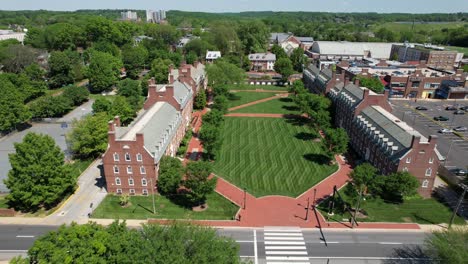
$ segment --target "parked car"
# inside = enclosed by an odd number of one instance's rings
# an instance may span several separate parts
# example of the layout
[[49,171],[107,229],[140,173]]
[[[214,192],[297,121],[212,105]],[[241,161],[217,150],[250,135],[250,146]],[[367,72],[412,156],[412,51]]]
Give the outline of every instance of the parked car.
[[418,106],[414,108],[417,110],[421,110],[421,111],[425,110],[429,110],[425,107],[423,106]]
[[433,118],[434,120],[439,121],[447,121],[450,119],[448,117],[442,116],[437,116]]
[[461,106],[459,109],[459,110],[468,111],[468,106]]
[[460,132],[467,131],[467,127],[461,126],[457,126],[459,127],[455,127],[454,130],[455,131]]
[[454,114],[459,115],[464,115],[465,113],[465,111],[463,110],[456,110],[454,113]]
[[446,134],[447,133],[451,133],[454,131],[450,129],[442,128],[444,129],[440,129],[439,132],[440,133]]
[[453,173],[457,175],[462,176],[466,175],[467,171],[466,173],[466,170],[458,168],[456,169],[455,170],[454,168]]
[[447,110],[452,111],[457,110],[457,108],[453,106],[448,106],[444,109]]

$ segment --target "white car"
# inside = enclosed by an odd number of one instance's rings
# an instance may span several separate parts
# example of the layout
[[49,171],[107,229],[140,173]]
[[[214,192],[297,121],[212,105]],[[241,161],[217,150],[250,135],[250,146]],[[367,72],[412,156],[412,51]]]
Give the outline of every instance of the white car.
[[440,129],[439,132],[440,133],[444,134],[448,133],[452,133],[454,131],[450,129],[442,128],[444,129]]
[[459,132],[467,131],[467,128],[462,126],[460,126],[453,129],[456,131]]

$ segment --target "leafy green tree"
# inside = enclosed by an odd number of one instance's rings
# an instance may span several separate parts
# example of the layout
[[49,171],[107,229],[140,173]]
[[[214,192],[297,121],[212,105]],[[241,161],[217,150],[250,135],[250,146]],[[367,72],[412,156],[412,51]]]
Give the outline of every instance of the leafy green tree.
[[74,178],[67,166],[64,165],[64,155],[51,137],[47,135],[28,133],[23,139],[22,143],[14,143],[16,153],[8,155],[12,167],[5,182],[10,191],[6,198],[10,206],[18,210],[31,211],[35,211],[42,207],[48,209],[55,205],[67,194],[73,192],[76,182],[76,178]]
[[121,206],[126,206],[128,205],[130,201],[130,197],[129,194],[124,194],[120,196],[119,201]]
[[295,80],[291,86],[290,84],[289,92],[294,93],[296,95],[300,94],[304,94],[308,93],[307,89],[306,89],[302,80]]
[[176,193],[179,187],[182,180],[183,172],[183,167],[181,162],[179,159],[168,156],[163,156],[160,162],[158,182],[157,181],[158,190],[161,194],[168,195]]
[[197,162],[192,162],[188,163],[186,171],[186,177],[184,181],[184,186],[191,191],[187,193],[187,198],[192,204],[197,206],[206,203],[206,196],[214,191],[216,184],[216,178],[209,179],[212,169],[212,165],[208,162],[199,161]]
[[288,77],[294,73],[293,66],[291,60],[288,58],[281,58],[275,61],[274,70],[280,74],[282,75],[282,79],[283,81],[287,81]]
[[302,72],[303,68],[303,66],[307,64],[307,58],[304,54],[304,50],[302,48],[298,47],[299,48],[294,49],[292,53],[291,54],[290,59],[292,63],[293,67],[294,70],[298,72]]
[[116,96],[116,97],[112,103],[109,113],[112,116],[119,116],[121,121],[123,125],[126,125],[130,123],[136,115],[136,113],[125,97],[120,96]]
[[166,48],[166,49],[170,46],[176,44],[181,35],[181,33],[173,26],[169,25],[151,24],[147,24],[146,27],[145,32],[146,30],[146,35],[153,38],[153,44],[159,48]]
[[207,73],[209,85],[213,87],[224,85],[238,84],[242,82],[245,78],[245,74],[244,70],[233,64],[226,62],[219,58],[216,62],[207,66]]
[[71,61],[65,52],[55,51],[51,53],[48,63],[50,69],[49,74],[50,78],[49,85],[50,87],[55,88],[61,87],[70,84],[74,83],[74,78]]
[[4,77],[0,75],[0,131],[10,131],[15,128],[19,125],[26,122],[30,119],[32,115],[28,108],[24,105],[22,96],[11,82]]
[[113,21],[103,17],[98,16],[94,16],[89,18],[84,27],[85,36],[87,36],[88,40],[92,42],[106,41],[108,42],[118,44],[116,45],[122,44],[123,40],[123,35],[122,33]]
[[269,31],[266,25],[262,21],[258,20],[253,20],[241,23],[238,30],[238,35],[246,53],[265,52],[269,37]]
[[205,57],[207,49],[208,50],[214,50],[215,48],[214,46],[210,44],[206,41],[201,39],[193,39],[187,43],[184,48],[184,50],[186,54],[190,54],[192,52],[196,54],[199,60]]
[[84,33],[80,26],[68,23],[56,23],[46,27],[44,32],[45,42],[49,50],[60,50],[73,49],[84,44]]
[[95,101],[92,106],[93,113],[109,112],[111,108],[112,104],[109,100],[103,97],[98,97]]
[[185,57],[187,65],[188,64],[192,64],[196,61],[198,60],[198,56],[197,55],[194,51],[190,51]]
[[347,150],[349,139],[344,129],[340,128],[332,129],[334,128],[329,128],[324,130],[325,136],[323,140],[323,141],[325,145],[325,149],[330,159],[333,159],[333,156],[337,154],[341,154],[346,152]]
[[160,84],[164,84],[168,83],[169,66],[172,64],[172,61],[168,59],[155,59],[151,64],[151,70],[149,74],[151,76],[155,78],[156,83]]
[[145,65],[149,55],[147,49],[142,45],[132,46],[134,45],[125,45],[122,50],[122,56],[123,64],[127,72],[128,77],[134,79],[138,79],[139,74]]
[[362,86],[368,88],[373,91],[377,93],[382,93],[384,90],[384,86],[378,77],[369,77],[369,78],[362,76],[358,76],[354,78],[357,79],[360,81],[360,86]]
[[458,228],[454,228],[440,231],[435,231],[425,239],[425,252],[431,259],[431,263],[438,263],[442,264],[449,263],[464,263],[468,258],[468,252],[467,248],[468,242],[468,229],[465,227]]
[[214,102],[212,108],[213,109],[220,111],[222,113],[227,113],[228,109],[228,99],[223,95],[219,95],[221,96],[217,96],[214,98]]
[[32,117],[37,118],[42,118],[61,117],[65,114],[69,112],[73,107],[72,100],[64,96],[46,96],[36,100],[30,104],[30,110],[32,114]]
[[33,63],[26,67],[25,66],[24,72],[28,78],[29,77],[31,81],[44,81],[44,77],[46,73],[37,63]]
[[95,51],[91,55],[90,63],[87,70],[87,76],[89,79],[89,81],[91,92],[99,93],[108,89],[112,86],[116,84],[119,79],[120,71],[122,64],[121,60],[111,55],[111,54]]
[[94,158],[103,153],[107,148],[107,123],[110,117],[105,113],[98,113],[94,115],[89,115],[79,120],[74,120],[72,124],[73,130],[66,136],[71,146],[73,153],[78,157],[83,158]]
[[61,96],[70,99],[73,105],[76,106],[80,105],[88,100],[89,94],[89,92],[87,88],[83,86],[70,86],[66,87]]
[[220,138],[221,133],[220,128],[210,124],[206,124],[204,125],[203,125],[200,131],[200,135],[199,137],[202,142],[204,148],[209,159],[213,160],[216,158],[219,151],[221,147],[221,136]]
[[370,187],[371,191],[376,194],[380,196],[384,199],[396,202],[402,202],[405,197],[411,196],[416,194],[419,186],[419,181],[413,176],[407,172],[398,172],[387,175],[378,176]]
[[138,110],[140,105],[141,99],[140,97],[142,93],[140,82],[136,80],[126,79],[121,81],[117,84],[117,94],[126,97],[128,102],[135,111]]
[[353,171],[350,174],[350,178],[351,178],[354,185],[357,189],[358,192],[363,192],[372,184],[375,179],[377,175],[377,169],[370,164],[368,163],[364,163],[355,167]]
[[207,103],[207,97],[206,93],[204,89],[201,89],[198,93],[195,98],[194,105],[194,109],[198,109],[199,110],[204,109]]
[[92,48],[88,49],[89,50],[93,50],[102,52],[110,54],[113,56],[118,58],[122,56],[121,51],[118,46],[111,42],[105,41],[98,41],[100,42],[93,43]]
[[221,51],[221,54],[235,53],[239,52],[241,48],[241,44],[237,34],[235,30],[235,25],[226,23],[219,22],[210,26],[211,38],[211,43],[215,46],[217,50]]
[[271,52],[276,55],[276,58],[277,60],[281,58],[288,58],[288,56],[284,49],[280,46],[278,44],[274,44],[271,48]]
[[214,109],[203,115],[202,119],[203,121],[204,126],[206,124],[212,125],[215,127],[219,127],[223,124],[224,118],[224,113],[216,109]]
[[30,45],[35,48],[42,49],[46,49],[47,47],[45,37],[45,32],[44,28],[32,27],[33,28],[29,28],[24,40],[24,44],[26,45]]
[[33,80],[24,73],[17,74],[9,73],[3,73],[2,76],[4,80],[14,85],[17,89],[20,95],[25,103],[30,101],[44,94],[48,88],[44,80]]
[[16,44],[14,45],[10,45],[5,49],[3,58],[0,62],[3,66],[2,70],[5,72],[19,73],[23,71],[26,67],[36,62],[36,59],[39,53],[39,51],[29,46],[24,46],[20,44]]

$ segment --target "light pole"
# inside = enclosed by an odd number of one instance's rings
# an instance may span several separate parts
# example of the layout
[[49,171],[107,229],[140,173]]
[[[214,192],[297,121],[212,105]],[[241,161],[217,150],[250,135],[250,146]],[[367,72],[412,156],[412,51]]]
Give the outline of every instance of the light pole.
[[150,178],[149,181],[150,181],[150,185],[152,190],[152,200],[153,210],[153,214],[156,214],[155,205],[154,190],[155,187],[153,185],[152,178]]
[[363,190],[363,186],[362,185],[360,186],[359,197],[357,203],[357,205],[354,212],[354,216],[352,220],[351,218],[351,220],[352,227],[353,229],[356,223],[356,216],[360,206],[360,204],[362,197]]
[[449,157],[449,155],[450,153],[454,142],[459,142],[464,140],[452,140],[452,142],[451,143],[448,151],[444,161],[444,168],[446,165],[447,161]]
[[315,210],[316,204],[316,197],[317,189],[314,189],[313,205],[313,206]]
[[246,188],[244,188],[244,199],[243,208],[245,211],[246,207]]
[[460,196],[456,207],[451,217],[448,228],[450,229],[453,223],[455,216],[458,211],[461,204],[467,191],[468,187],[467,185],[461,184],[460,186],[462,187],[463,191],[462,195]]
[[308,219],[309,209],[310,203],[309,202],[309,198],[308,196],[307,201],[306,214],[305,221],[309,220]]

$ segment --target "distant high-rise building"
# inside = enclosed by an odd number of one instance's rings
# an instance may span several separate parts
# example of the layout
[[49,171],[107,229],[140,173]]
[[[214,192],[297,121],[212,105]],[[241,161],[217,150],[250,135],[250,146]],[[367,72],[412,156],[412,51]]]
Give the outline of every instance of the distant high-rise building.
[[146,12],[147,22],[152,23],[160,23],[166,20],[166,11],[164,10],[160,10],[156,11],[152,10],[147,10]]
[[121,12],[121,19],[123,20],[127,20],[127,21],[129,20],[134,21],[138,20],[138,17],[136,12],[131,11],[127,11],[125,12]]

